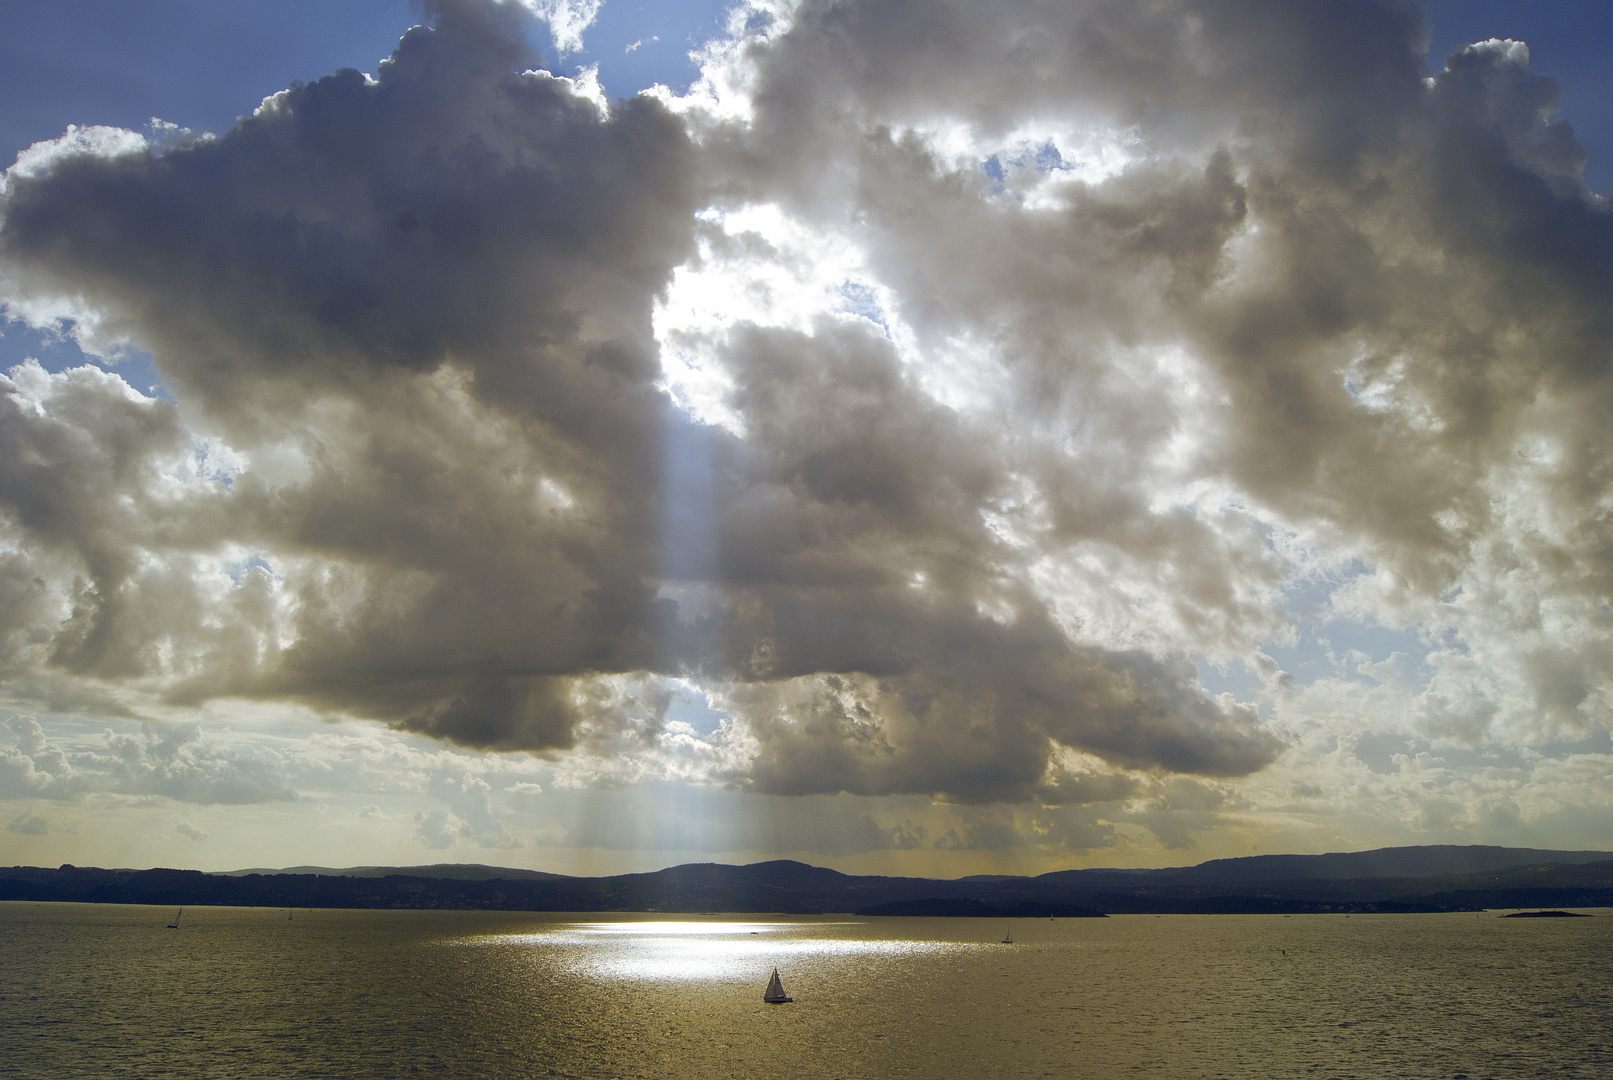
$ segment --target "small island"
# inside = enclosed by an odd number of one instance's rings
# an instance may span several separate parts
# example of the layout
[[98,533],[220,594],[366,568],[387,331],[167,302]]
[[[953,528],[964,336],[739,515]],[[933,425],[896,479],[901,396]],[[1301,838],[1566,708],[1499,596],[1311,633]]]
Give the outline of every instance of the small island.
[[1541,910],[1539,911],[1525,911],[1513,912],[1500,917],[1504,918],[1560,918],[1593,917],[1585,913],[1556,910]]

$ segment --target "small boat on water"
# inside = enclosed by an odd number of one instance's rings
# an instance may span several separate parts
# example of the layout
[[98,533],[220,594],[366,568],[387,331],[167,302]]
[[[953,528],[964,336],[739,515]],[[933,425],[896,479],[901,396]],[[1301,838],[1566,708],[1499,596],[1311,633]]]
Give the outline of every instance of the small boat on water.
[[792,997],[786,995],[777,969],[775,967],[764,995],[764,1002],[773,1004],[794,1002]]
[[1013,942],[1011,931],[1011,927],[1006,929],[1005,930],[1005,937],[1003,938],[1001,943],[1006,944],[1012,944]]
[[180,907],[177,912],[173,923],[167,924],[166,928],[173,929],[178,929],[182,917],[183,907]]

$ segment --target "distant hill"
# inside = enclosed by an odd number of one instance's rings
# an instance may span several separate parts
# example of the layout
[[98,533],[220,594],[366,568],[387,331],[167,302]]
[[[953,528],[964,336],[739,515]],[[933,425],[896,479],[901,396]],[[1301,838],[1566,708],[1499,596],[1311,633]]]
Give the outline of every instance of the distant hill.
[[609,911],[909,914],[1068,915],[1103,913],[1362,912],[1478,910],[1491,907],[1613,907],[1613,852],[1438,846],[1313,855],[1257,856],[1155,870],[1082,869],[1025,877],[986,875],[955,879],[857,876],[785,859],[748,865],[688,864],[648,873],[576,878],[537,871],[459,864],[412,867],[299,867],[214,874],[169,869],[113,870],[74,867],[0,869],[0,900],[350,908],[439,908],[586,912]]
[[[972,884],[1022,883],[1034,880],[1085,891],[1099,882],[1133,885],[1142,880],[1199,885],[1249,885],[1284,882],[1396,878],[1428,878],[1445,875],[1475,874],[1526,865],[1579,864],[1613,860],[1613,852],[1445,845],[1385,848],[1359,852],[1310,855],[1263,855],[1212,860],[1191,866],[1151,869],[1097,868],[1049,872],[1036,878],[1003,874],[973,875],[951,880]],[[821,885],[848,877],[837,872],[786,859],[744,866],[720,864],[687,864],[649,873],[620,876],[625,879],[653,879],[689,883],[697,881],[710,885],[733,884],[762,872],[774,886]],[[555,873],[475,864],[436,864],[407,867],[364,866],[344,868],[304,866],[275,869],[258,868],[225,872],[230,876],[293,874],[356,877],[404,876],[460,880],[528,879],[579,880]]]
[[526,869],[496,867],[479,864],[432,864],[409,867],[366,866],[339,868],[316,866],[301,866],[277,869],[257,868],[222,872],[224,876],[239,877],[251,875],[304,875],[373,878],[398,875],[451,880],[511,880],[562,879],[568,876]]
[[1377,849],[1363,852],[1310,855],[1268,855],[1208,861],[1180,871],[1182,877],[1195,881],[1224,883],[1314,879],[1331,880],[1471,874],[1530,864],[1570,864],[1608,861],[1613,853],[1602,851],[1564,851],[1486,846],[1435,845]]
[[1435,845],[1385,848],[1360,852],[1311,855],[1265,855],[1213,860],[1187,867],[1141,870],[1086,869],[1062,871],[1041,875],[1040,880],[1075,888],[1086,888],[1098,882],[1147,880],[1151,882],[1203,886],[1247,886],[1283,882],[1397,878],[1421,878],[1455,874],[1473,874],[1532,864],[1579,864],[1613,860],[1613,851],[1572,851],[1484,846]]

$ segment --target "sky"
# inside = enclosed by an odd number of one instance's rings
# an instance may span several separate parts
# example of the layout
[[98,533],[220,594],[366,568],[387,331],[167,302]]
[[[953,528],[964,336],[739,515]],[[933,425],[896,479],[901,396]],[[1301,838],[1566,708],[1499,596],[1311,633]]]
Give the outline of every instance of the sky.
[[789,857],[853,872],[960,876],[1434,843],[1613,849],[1613,263],[1611,10],[1604,4],[878,0],[662,4],[585,0],[37,4],[0,1],[0,371],[0,864],[200,867],[480,862],[583,874]]

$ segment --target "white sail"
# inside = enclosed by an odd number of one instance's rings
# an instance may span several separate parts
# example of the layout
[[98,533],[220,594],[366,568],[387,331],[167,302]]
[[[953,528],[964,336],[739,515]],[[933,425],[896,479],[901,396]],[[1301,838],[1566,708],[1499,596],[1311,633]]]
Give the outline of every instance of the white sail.
[[764,1002],[771,1003],[787,1003],[793,1000],[785,994],[779,974],[775,967],[764,995]]

